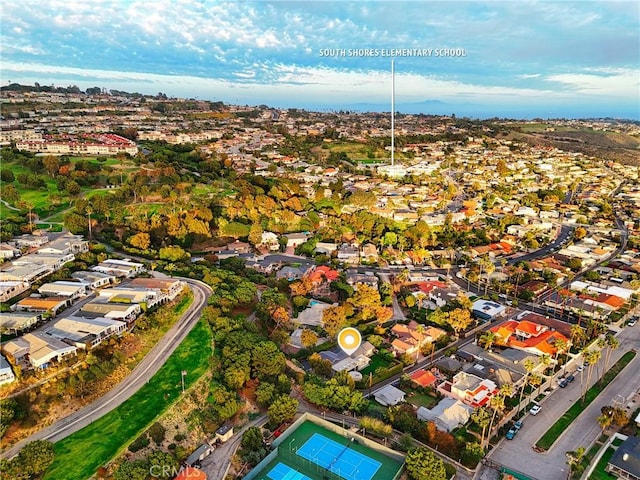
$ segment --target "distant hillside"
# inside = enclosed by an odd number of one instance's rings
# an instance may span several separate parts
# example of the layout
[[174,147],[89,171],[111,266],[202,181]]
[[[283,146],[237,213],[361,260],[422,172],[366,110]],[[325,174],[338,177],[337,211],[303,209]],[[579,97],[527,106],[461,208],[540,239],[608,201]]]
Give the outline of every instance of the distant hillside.
[[513,132],[513,138],[535,145],[541,145],[552,146],[567,151],[573,151],[603,159],[617,161],[623,164],[640,166],[640,139],[636,137],[623,133],[596,131],[585,129],[580,130],[527,133]]
[[[0,87],[0,92],[10,91],[17,92],[42,92],[68,94],[75,94],[98,95],[102,93],[107,93],[107,91],[100,87],[91,87],[83,91],[77,85],[72,85],[65,87],[42,85],[36,82],[34,85],[24,85],[16,83],[12,83],[8,85]],[[130,93],[125,91],[113,90],[109,90],[108,94],[129,97],[137,97],[150,96],[137,93]],[[156,97],[167,99],[166,95],[159,93]]]

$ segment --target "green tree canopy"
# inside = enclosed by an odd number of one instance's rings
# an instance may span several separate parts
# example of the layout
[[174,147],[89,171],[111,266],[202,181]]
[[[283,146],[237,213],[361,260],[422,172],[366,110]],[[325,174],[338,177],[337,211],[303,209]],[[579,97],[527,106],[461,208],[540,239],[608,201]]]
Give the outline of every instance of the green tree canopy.
[[54,460],[55,455],[54,450],[53,443],[43,440],[37,440],[28,443],[21,449],[17,457],[11,461],[16,467],[24,473],[30,476],[37,475],[45,471],[51,464]]
[[286,421],[289,421],[293,419],[296,413],[298,406],[298,401],[287,395],[281,395],[276,398],[268,409],[267,414],[271,425],[278,425]]
[[446,480],[447,478],[444,462],[428,449],[424,447],[417,447],[409,450],[405,459],[407,471],[412,479],[417,480]]

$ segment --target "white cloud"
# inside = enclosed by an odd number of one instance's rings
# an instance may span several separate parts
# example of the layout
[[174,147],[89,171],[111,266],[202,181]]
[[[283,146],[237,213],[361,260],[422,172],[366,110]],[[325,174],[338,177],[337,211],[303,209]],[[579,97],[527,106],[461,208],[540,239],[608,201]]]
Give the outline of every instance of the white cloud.
[[557,82],[566,86],[572,91],[576,93],[598,96],[625,97],[638,99],[640,90],[640,71],[628,69],[591,69],[601,74],[591,73],[568,73],[545,76],[545,80],[552,82]]

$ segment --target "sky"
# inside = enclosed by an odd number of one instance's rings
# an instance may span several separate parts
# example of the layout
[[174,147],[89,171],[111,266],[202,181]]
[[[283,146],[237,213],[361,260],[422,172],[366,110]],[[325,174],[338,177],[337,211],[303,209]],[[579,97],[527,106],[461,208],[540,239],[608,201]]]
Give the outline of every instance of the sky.
[[23,0],[0,2],[0,79],[2,86],[11,82],[63,86],[98,87],[240,104],[323,110],[356,109],[390,111],[392,58],[395,64],[396,110],[481,117],[504,116],[515,118],[594,117],[640,118],[640,2],[634,1],[427,1],[245,1],[219,2],[207,0]]

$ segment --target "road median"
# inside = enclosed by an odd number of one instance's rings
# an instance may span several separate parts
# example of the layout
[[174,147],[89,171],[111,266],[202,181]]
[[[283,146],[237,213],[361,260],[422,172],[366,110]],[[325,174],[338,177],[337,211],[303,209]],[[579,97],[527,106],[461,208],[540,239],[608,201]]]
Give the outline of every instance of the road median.
[[606,372],[601,381],[597,382],[590,388],[586,391],[584,402],[578,401],[571,406],[545,433],[536,443],[534,446],[542,452],[548,451],[553,445],[569,427],[574,420],[584,411],[615,378],[633,359],[636,355],[636,351],[627,352]]

